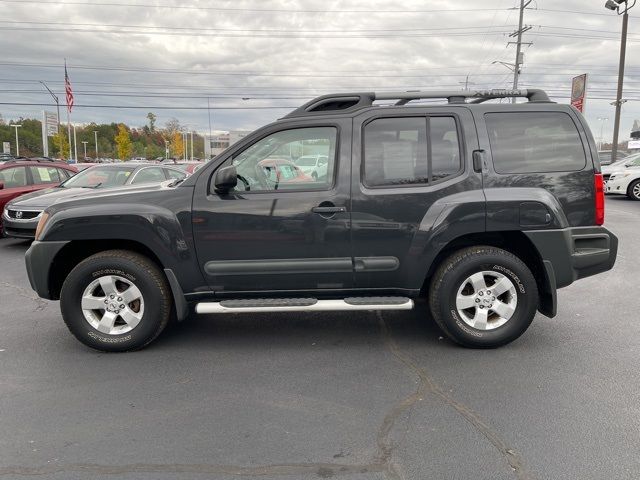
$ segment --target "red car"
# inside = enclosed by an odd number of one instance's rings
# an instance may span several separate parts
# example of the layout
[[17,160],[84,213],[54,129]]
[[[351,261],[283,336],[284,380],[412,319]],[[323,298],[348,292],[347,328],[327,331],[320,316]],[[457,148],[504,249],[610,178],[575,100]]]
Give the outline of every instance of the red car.
[[[5,204],[14,198],[27,193],[55,186],[74,175],[78,172],[74,167],[63,162],[32,160],[24,160],[18,159],[0,162],[0,211],[4,210]],[[2,233],[2,221],[0,215],[0,236]]]
[[195,162],[182,162],[172,163],[174,164],[169,163],[169,165],[172,165],[182,170],[186,171],[190,175],[194,173],[203,166],[205,165],[205,162],[199,162],[193,161]]

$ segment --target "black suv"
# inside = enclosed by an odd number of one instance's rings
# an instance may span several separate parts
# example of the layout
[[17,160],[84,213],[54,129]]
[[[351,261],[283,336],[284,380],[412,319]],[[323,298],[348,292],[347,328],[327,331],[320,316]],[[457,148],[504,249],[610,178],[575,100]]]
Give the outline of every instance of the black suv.
[[[25,256],[32,288],[43,298],[60,299],[63,318],[73,334],[84,344],[100,350],[123,351],[144,347],[159,335],[171,318],[185,319],[194,305],[196,313],[218,313],[412,309],[416,298],[427,297],[434,318],[450,339],[469,347],[497,347],[516,339],[528,328],[537,311],[552,318],[556,313],[556,289],[571,284],[574,280],[612,269],[617,253],[617,238],[605,228],[602,180],[596,145],[584,118],[571,106],[554,104],[541,90],[425,92],[335,94],[319,97],[236,143],[186,180],[125,190],[96,191],[92,196],[56,203],[44,212],[33,244]],[[295,162],[311,155],[327,156],[326,167],[310,176]],[[526,97],[527,103],[484,103],[490,99]],[[440,104],[419,102],[436,97],[447,101]]]

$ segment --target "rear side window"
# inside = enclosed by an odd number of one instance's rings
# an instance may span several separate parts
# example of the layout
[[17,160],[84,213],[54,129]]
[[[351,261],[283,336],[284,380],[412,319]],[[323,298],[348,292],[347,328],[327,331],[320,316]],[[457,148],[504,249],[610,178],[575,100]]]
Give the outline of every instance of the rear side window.
[[0,170],[0,182],[4,182],[4,188],[10,188],[23,187],[27,185],[26,171],[25,167],[17,166],[19,167],[13,167]]
[[54,167],[40,166],[35,167],[29,167],[31,171],[33,178],[34,184],[40,184],[59,183],[68,178],[62,174],[61,174],[60,170]]
[[459,141],[456,122],[453,117],[400,117],[375,119],[364,127],[364,185],[375,187],[379,186],[429,184],[458,174],[462,169]]
[[574,171],[581,170],[586,166],[586,157],[582,142],[576,127],[570,116],[562,112],[531,112],[527,113],[492,113],[484,114],[490,140],[494,167],[497,173],[536,173]]

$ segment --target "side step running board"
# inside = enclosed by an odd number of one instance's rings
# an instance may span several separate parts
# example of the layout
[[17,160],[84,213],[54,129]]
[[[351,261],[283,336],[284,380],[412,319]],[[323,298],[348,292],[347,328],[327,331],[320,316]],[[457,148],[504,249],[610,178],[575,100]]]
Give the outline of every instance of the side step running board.
[[225,300],[218,302],[201,302],[196,305],[196,313],[200,314],[219,313],[275,312],[320,311],[355,311],[378,310],[411,310],[414,304],[412,299],[404,297],[352,297],[343,299],[321,300],[313,298],[289,298],[267,299]]

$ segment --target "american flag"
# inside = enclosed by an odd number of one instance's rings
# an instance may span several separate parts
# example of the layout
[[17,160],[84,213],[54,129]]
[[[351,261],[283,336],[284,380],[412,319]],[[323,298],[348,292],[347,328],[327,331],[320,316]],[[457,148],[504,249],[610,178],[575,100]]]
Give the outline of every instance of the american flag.
[[69,112],[71,112],[72,108],[74,104],[74,98],[71,85],[69,79],[67,71],[66,62],[65,63],[65,87],[67,106]]

